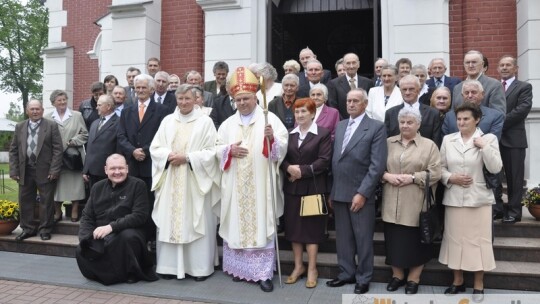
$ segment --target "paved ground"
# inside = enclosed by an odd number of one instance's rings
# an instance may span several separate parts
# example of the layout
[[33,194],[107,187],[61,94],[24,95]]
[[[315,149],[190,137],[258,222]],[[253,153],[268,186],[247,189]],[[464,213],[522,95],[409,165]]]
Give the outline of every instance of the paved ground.
[[[279,288],[277,278],[274,279],[275,291],[271,293],[263,293],[256,284],[243,282],[236,283],[219,270],[205,282],[197,283],[190,279],[182,280],[161,280],[154,282],[141,282],[134,284],[121,284],[106,286],[86,279],[80,274],[74,258],[26,254],[0,251],[0,304],[51,303],[205,303],[260,303],[264,304],[287,303],[304,303],[308,304],[341,303],[343,294],[352,294],[353,284],[338,288],[329,288],[324,285],[325,279],[319,279],[319,285],[313,289],[304,288],[305,278],[294,285],[284,285],[284,288]],[[421,285],[419,290],[420,294],[442,294],[446,287]],[[383,283],[371,283],[370,294],[388,294]],[[516,294],[516,291],[500,290],[486,290],[486,294]],[[540,293],[519,292],[536,298],[535,303],[540,303]],[[472,291],[470,287],[463,296],[469,296]]]

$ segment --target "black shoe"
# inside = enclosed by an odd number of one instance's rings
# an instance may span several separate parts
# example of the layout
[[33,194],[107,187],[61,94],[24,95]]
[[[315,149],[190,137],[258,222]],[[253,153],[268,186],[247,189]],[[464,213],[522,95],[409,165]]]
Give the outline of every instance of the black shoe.
[[138,282],[138,280],[135,276],[132,275],[128,276],[128,277],[126,281],[127,284],[133,284]]
[[233,277],[232,280],[234,282],[240,282],[243,280],[241,278],[237,277]]
[[49,233],[42,233],[40,234],[41,240],[46,241],[51,239],[51,234]]
[[457,294],[461,292],[465,292],[466,290],[466,288],[464,284],[456,286],[457,285],[452,284],[451,286],[444,291],[444,294]]
[[194,281],[199,282],[205,281],[209,276],[197,276],[193,277],[194,279]]
[[473,289],[473,291],[472,298],[473,302],[478,303],[482,302],[484,299],[484,290]]
[[502,223],[507,224],[513,224],[517,222],[520,222],[521,220],[521,218],[517,218],[512,216],[507,216],[502,219]]
[[22,233],[17,236],[15,240],[18,241],[22,241],[28,238],[37,235],[33,233],[24,232],[24,230]]
[[503,213],[499,212],[495,213],[493,215],[493,220],[496,220],[503,219],[504,216]]
[[405,287],[405,294],[416,294],[418,291],[419,283],[412,281],[408,281]]
[[162,279],[167,280],[176,279],[177,277],[176,275],[166,274],[158,274],[158,276]]
[[395,277],[393,277],[391,281],[387,284],[387,288],[386,286],[387,291],[392,291],[390,292],[396,291],[400,287],[405,285],[406,281],[403,279],[399,279]]
[[272,280],[268,279],[269,280],[259,281],[259,284],[262,291],[267,292],[272,292],[273,290],[273,284]]
[[364,294],[368,292],[369,290],[369,284],[358,284],[358,282],[355,286],[354,293],[357,294]]
[[328,287],[340,287],[345,285],[346,284],[354,284],[355,282],[355,280],[342,280],[338,278],[325,282]]

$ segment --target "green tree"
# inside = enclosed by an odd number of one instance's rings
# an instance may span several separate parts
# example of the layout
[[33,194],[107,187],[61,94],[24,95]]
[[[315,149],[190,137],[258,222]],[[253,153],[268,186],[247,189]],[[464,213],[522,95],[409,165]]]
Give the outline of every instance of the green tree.
[[10,102],[10,106],[8,111],[5,115],[7,119],[14,121],[19,122],[25,119],[25,115],[24,111],[22,111],[19,104],[15,102]]
[[7,92],[20,93],[22,97],[22,108],[25,108],[30,96],[41,96],[42,88],[43,61],[41,55],[42,49],[47,45],[48,31],[48,13],[46,8],[42,5],[40,0],[28,0],[25,5],[19,0],[0,0],[0,89]]

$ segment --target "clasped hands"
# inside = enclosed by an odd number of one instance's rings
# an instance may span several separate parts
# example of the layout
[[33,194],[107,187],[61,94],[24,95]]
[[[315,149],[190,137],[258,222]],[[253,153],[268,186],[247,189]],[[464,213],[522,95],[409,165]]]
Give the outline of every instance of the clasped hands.
[[414,182],[413,177],[413,175],[409,174],[396,174],[388,173],[388,172],[383,175],[383,180],[394,186],[399,187],[411,184]]

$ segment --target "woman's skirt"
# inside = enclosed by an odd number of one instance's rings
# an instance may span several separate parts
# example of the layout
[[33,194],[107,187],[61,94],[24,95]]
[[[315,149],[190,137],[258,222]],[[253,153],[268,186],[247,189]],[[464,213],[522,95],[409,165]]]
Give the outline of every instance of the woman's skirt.
[[419,227],[411,227],[392,223],[384,222],[384,233],[386,257],[385,264],[401,268],[409,268],[422,265],[428,262],[433,256],[433,246],[420,243],[420,231]]
[[445,228],[439,256],[439,260],[442,264],[446,264],[450,269],[470,271],[488,271],[496,268],[492,243],[492,206],[488,205],[480,207],[454,207],[446,206],[445,211]]
[[291,242],[309,244],[315,244],[323,242],[326,240],[325,232],[326,224],[326,215],[302,217],[300,216],[301,196],[292,195],[285,193],[284,221],[285,231],[285,238]]

